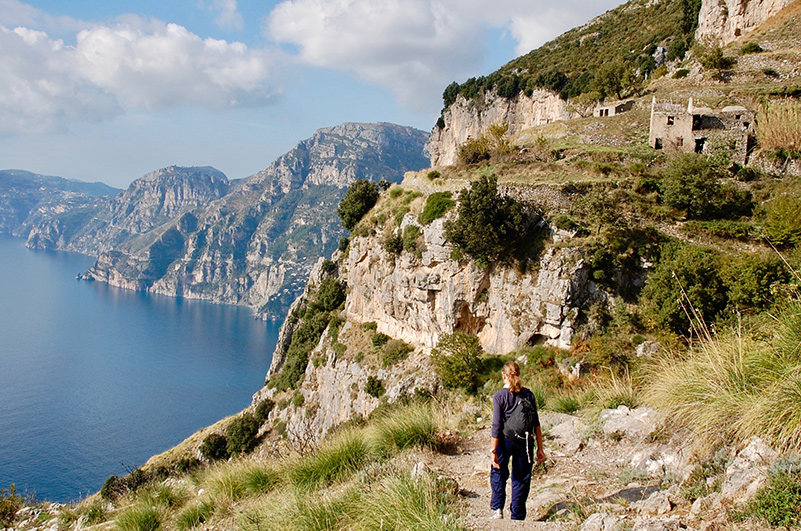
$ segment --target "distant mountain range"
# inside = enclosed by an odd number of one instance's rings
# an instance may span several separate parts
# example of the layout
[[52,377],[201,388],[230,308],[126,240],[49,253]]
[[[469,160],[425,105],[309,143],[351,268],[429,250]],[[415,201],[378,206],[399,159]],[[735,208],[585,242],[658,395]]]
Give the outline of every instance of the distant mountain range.
[[25,238],[30,248],[67,250],[98,256],[96,263],[82,278],[102,281],[124,288],[250,306],[264,319],[283,318],[289,305],[302,290],[312,265],[321,256],[329,256],[345,234],[335,210],[348,185],[357,179],[400,181],[404,173],[428,166],[424,151],[426,132],[391,124],[347,124],[321,129],[260,172],[245,179],[229,181],[224,174],[211,167],[167,167],[136,179],[125,192],[100,184],[87,184],[13,170],[0,172],[0,231]]

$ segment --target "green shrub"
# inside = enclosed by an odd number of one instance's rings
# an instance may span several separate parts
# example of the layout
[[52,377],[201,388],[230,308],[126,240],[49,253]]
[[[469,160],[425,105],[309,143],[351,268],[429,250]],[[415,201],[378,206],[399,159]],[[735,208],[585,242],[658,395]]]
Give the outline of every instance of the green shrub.
[[365,392],[369,395],[378,398],[385,393],[385,389],[381,380],[374,376],[370,375],[367,380],[365,387]]
[[270,399],[264,399],[257,404],[254,414],[254,418],[261,424],[265,422],[268,418],[270,413],[275,406],[275,402]]
[[377,324],[374,320],[370,322],[365,322],[361,324],[361,327],[365,330],[370,330],[375,332],[377,329]]
[[689,69],[683,68],[682,69],[678,69],[673,75],[674,80],[675,79],[679,79],[686,78],[689,74]]
[[383,244],[384,249],[390,254],[399,255],[403,250],[404,245],[403,238],[399,235],[393,233],[392,235],[386,238]]
[[420,227],[411,224],[406,226],[403,232],[403,249],[408,252],[413,253],[418,253],[417,240],[421,233]]
[[378,332],[377,332],[372,335],[371,340],[372,346],[379,348],[385,345],[390,339],[388,335]]
[[379,195],[379,188],[377,183],[362,179],[358,179],[349,188],[340,202],[338,208],[337,213],[341,220],[344,228],[349,231],[352,231],[365,214],[374,206],[378,199]]
[[204,439],[199,449],[202,456],[211,461],[228,459],[230,454],[227,448],[227,438],[223,435],[216,433],[212,433]]
[[690,219],[708,219],[716,217],[734,218],[750,214],[753,204],[750,193],[737,190],[730,186],[721,185],[717,171],[708,158],[700,154],[684,153],[673,157],[665,169],[663,178],[660,184],[661,197],[664,204],[681,212]]
[[441,173],[437,170],[430,170],[426,175],[429,180],[434,180],[441,177]]
[[476,336],[456,332],[441,337],[436,348],[432,349],[432,357],[437,373],[443,384],[447,388],[463,389],[469,393],[475,394],[479,386],[483,384],[482,375],[484,366],[482,360],[484,352]]
[[727,261],[721,273],[728,292],[729,306],[734,311],[763,310],[771,308],[776,302],[776,287],[791,283],[792,275],[780,257],[773,254],[767,256],[749,253],[739,255],[735,258]]
[[707,235],[725,239],[748,240],[753,237],[754,227],[750,222],[745,222],[729,220],[722,220],[704,221],[692,220],[685,223],[682,227],[682,231],[688,235],[706,234]]
[[473,182],[470,188],[460,191],[458,216],[456,220],[446,222],[446,239],[454,244],[463,252],[473,257],[477,263],[485,266],[497,259],[510,255],[513,251],[525,246],[530,235],[522,205],[509,197],[501,195],[498,191],[496,177],[482,175],[478,180]]
[[0,524],[2,524],[4,528],[11,528],[16,520],[16,514],[22,507],[24,503],[24,499],[16,493],[15,485],[13,483],[8,492],[4,489],[0,489]]
[[465,143],[459,146],[457,154],[458,161],[462,164],[475,164],[484,160],[489,160],[491,157],[491,146],[490,139],[484,135],[479,136],[479,137],[467,140]]
[[298,392],[296,392],[296,393],[293,397],[291,403],[293,406],[297,408],[302,406],[305,402],[305,397],[302,393]]
[[348,248],[350,241],[350,239],[346,237],[342,237],[339,241],[338,248],[339,251],[344,253]]
[[338,308],[345,299],[345,289],[343,284],[337,279],[333,277],[327,276],[321,282],[320,286],[317,291],[315,301],[310,306],[311,310],[315,312],[322,312],[332,311]]
[[751,54],[755,53],[759,53],[764,51],[762,47],[758,43],[749,41],[747,42],[740,48],[739,53],[741,55]]
[[720,312],[724,310],[727,304],[726,288],[720,276],[717,253],[709,249],[699,247],[670,244],[663,247],[662,258],[646,281],[641,297],[646,315],[656,327],[669,329],[678,334],[687,334],[691,324],[687,314],[692,315],[695,321],[692,307],[698,312],[697,316],[707,323],[712,322]]
[[406,359],[409,353],[414,350],[413,347],[401,340],[395,339],[391,339],[386,344],[381,355],[382,366],[386,368]]
[[769,475],[768,484],[758,492],[750,504],[751,514],[763,520],[773,527],[796,528],[801,527],[801,515],[799,511],[801,504],[801,474],[795,473],[774,472]]
[[580,401],[571,395],[561,394],[549,399],[549,408],[558,413],[573,414],[580,409]]
[[235,418],[228,426],[226,430],[226,434],[227,442],[226,447],[230,455],[244,454],[250,452],[258,443],[257,435],[259,430],[259,424],[252,414],[246,413],[242,413]]
[[418,220],[421,224],[426,225],[441,217],[456,204],[450,191],[444,192],[437,192],[428,196],[423,210],[419,215]]
[[764,227],[765,236],[775,245],[782,247],[799,246],[801,242],[801,198],[794,195],[783,195],[765,204]]

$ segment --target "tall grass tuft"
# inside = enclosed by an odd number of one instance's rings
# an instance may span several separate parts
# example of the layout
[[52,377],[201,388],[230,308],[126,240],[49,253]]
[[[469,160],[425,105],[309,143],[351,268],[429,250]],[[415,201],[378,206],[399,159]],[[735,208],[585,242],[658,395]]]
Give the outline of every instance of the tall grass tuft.
[[120,531],[156,531],[160,529],[165,516],[163,508],[157,506],[153,506],[138,503],[131,506],[122,511],[116,519],[114,527]]
[[652,367],[652,377],[645,399],[655,407],[667,410],[669,418],[695,432],[699,440],[705,440],[711,447],[732,442],[742,443],[754,436],[760,436],[779,450],[801,450],[801,353],[798,346],[801,318],[801,304],[796,302],[776,318],[771,334],[763,334],[764,339],[757,338],[755,334],[741,329],[725,331],[714,337],[708,335],[685,355],[666,357]]
[[228,463],[224,463],[209,470],[200,480],[200,486],[207,490],[214,506],[227,506],[247,496],[257,495],[276,487],[282,480],[281,475],[275,470],[263,464],[249,461],[235,461]]
[[369,458],[369,447],[364,435],[361,431],[349,430],[338,434],[335,438],[327,442],[313,453],[294,463],[287,465],[287,473],[292,484],[301,488],[316,488],[336,481],[345,480],[366,463]]
[[801,103],[788,101],[770,103],[765,105],[759,115],[759,119],[756,125],[756,132],[759,143],[762,148],[769,152],[781,154],[794,158],[801,156]]
[[420,446],[430,446],[435,444],[435,422],[430,404],[413,404],[406,407],[398,408],[386,416],[377,420],[373,425],[369,435],[373,451],[379,456],[387,456],[409,447]]
[[176,518],[176,525],[179,530],[183,531],[187,531],[196,527],[204,523],[210,519],[214,512],[214,506],[210,503],[204,501],[200,501],[195,503],[189,504],[182,509],[178,514]]
[[348,529],[351,516],[349,512],[358,504],[353,503],[354,496],[358,496],[352,489],[336,495],[298,490],[291,490],[280,495],[270,496],[258,501],[255,506],[242,512],[237,518],[237,528],[246,531],[325,531],[335,529]]
[[404,475],[389,478],[374,490],[370,496],[359,500],[358,513],[352,528],[356,530],[395,530],[416,529],[434,531],[454,531],[463,529],[455,515],[454,499],[437,480],[431,477],[412,478]]
[[619,376],[614,370],[609,369],[609,377],[600,377],[592,382],[591,389],[601,407],[610,409],[614,409],[622,405],[632,408],[639,406],[640,399],[634,379],[629,371],[625,371],[624,374]]

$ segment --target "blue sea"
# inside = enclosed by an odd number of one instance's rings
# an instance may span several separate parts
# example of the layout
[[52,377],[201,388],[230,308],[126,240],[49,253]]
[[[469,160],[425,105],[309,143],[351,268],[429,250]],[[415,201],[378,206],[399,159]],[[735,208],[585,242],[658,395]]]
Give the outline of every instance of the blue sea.
[[20,239],[0,235],[0,490],[15,485],[17,492],[32,494],[39,500],[75,501],[99,490],[109,475],[118,475],[182,441],[192,433],[248,406],[252,394],[262,386],[281,323],[256,321],[248,309],[122,290],[97,282],[78,281],[75,276],[92,266],[94,258],[70,253],[27,250]]

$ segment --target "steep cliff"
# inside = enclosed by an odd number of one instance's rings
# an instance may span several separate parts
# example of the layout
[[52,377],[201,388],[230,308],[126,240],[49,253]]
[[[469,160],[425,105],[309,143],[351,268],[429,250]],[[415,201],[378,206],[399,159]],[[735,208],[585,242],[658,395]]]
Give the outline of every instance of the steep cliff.
[[[338,317],[333,317],[302,365],[296,392],[303,396],[303,407],[290,405],[273,413],[274,422],[284,422],[289,436],[321,436],[335,426],[355,416],[368,414],[381,403],[368,386],[368,380],[380,381],[386,393],[384,400],[392,401],[421,389],[431,390],[437,385],[431,369],[431,350],[444,335],[460,331],[477,336],[486,353],[500,354],[543,343],[569,349],[582,309],[605,295],[591,279],[583,247],[546,245],[532,268],[522,273],[517,267],[497,263],[485,268],[455,253],[453,245],[445,240],[445,222],[455,216],[454,212],[423,226],[416,215],[425,199],[413,189],[417,177],[410,174],[401,187],[389,190],[396,198],[410,198],[411,211],[405,214],[397,230],[401,235],[414,225],[420,233],[414,246],[397,254],[386,250],[386,227],[378,226],[352,238],[347,252],[335,252],[330,262],[320,261],[313,270],[304,294],[295,302],[282,329],[267,377],[268,384],[254,396],[254,401],[282,396],[280,375],[292,361],[293,334],[307,334],[308,323],[320,316],[309,309],[319,306],[316,296],[327,278],[335,278],[347,286],[347,294]],[[392,205],[387,192],[357,234],[384,216],[382,211]],[[376,338],[383,334],[393,342],[392,352],[409,350],[408,357],[387,355],[387,347],[376,348]],[[553,230],[541,221],[539,235],[547,237]]]
[[229,193],[201,209],[180,211],[173,209],[174,216],[164,224],[103,252],[84,278],[103,281],[119,287],[250,306],[263,318],[282,318],[290,304],[302,289],[314,260],[322,254],[329,256],[345,233],[337,220],[336,207],[347,185],[358,179],[399,181],[404,171],[419,169],[427,164],[422,152],[426,136],[420,131],[390,124],[349,124],[320,130],[311,138],[300,143],[261,172],[231,185]]
[[27,238],[28,247],[42,249],[61,249],[93,255],[108,251],[138,235],[145,233],[172,220],[193,209],[201,208],[226,194],[230,188],[226,176],[214,168],[204,167],[187,168],[172,166],[148,174],[134,181],[125,192],[105,200],[79,205],[57,205],[45,206],[30,214],[17,230],[17,234]]
[[698,40],[708,40],[725,45],[750,32],[796,0],[702,0],[698,28],[696,34]]
[[566,101],[562,99],[555,92],[539,89],[527,94],[521,92],[512,98],[505,98],[492,94],[487,94],[480,100],[469,100],[461,95],[457,96],[456,101],[443,111],[440,124],[432,130],[427,147],[432,167],[454,164],[457,160],[459,146],[471,138],[476,138],[486,133],[492,124],[509,124],[508,134],[513,134],[535,126],[568,119],[576,114],[568,110]]

